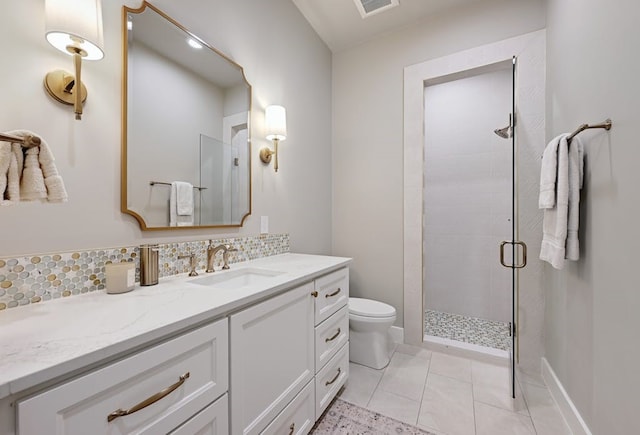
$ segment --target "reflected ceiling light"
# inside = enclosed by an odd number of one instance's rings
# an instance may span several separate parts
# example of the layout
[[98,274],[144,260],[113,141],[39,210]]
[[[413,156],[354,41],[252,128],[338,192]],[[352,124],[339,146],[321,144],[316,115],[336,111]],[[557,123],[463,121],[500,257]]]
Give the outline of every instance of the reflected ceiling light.
[[82,104],[87,96],[87,91],[81,80],[81,68],[82,58],[89,60],[98,60],[103,58],[104,52],[101,0],[45,0],[46,32],[46,39],[53,47],[74,58],[75,76],[61,70],[52,71],[46,75],[44,85],[49,94],[58,101],[65,104],[74,105],[75,117],[80,121],[82,113]]
[[189,45],[190,46],[195,49],[199,49],[203,48],[202,44],[191,38],[190,37],[187,41]]

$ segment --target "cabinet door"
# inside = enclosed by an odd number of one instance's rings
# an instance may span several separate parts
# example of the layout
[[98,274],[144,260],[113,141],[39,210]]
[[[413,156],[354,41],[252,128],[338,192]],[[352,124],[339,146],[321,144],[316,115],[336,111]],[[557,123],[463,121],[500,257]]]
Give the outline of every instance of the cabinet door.
[[343,268],[319,278],[315,280],[315,289],[317,292],[317,297],[315,303],[315,324],[318,325],[348,303],[349,291],[349,268]]
[[286,292],[235,314],[230,317],[231,419],[231,434],[256,434],[263,430],[303,388],[314,376],[314,308],[312,292],[314,286],[310,283]]
[[[166,433],[180,425],[223,394],[228,387],[228,327],[227,318],[165,342],[19,402],[17,406],[17,431],[19,435],[31,435],[54,434],[58,435],[149,434]],[[118,411],[130,411],[130,415],[123,415]]]
[[220,398],[197,414],[178,428],[168,434],[170,435],[226,435],[229,433],[228,428],[228,395],[226,394]]

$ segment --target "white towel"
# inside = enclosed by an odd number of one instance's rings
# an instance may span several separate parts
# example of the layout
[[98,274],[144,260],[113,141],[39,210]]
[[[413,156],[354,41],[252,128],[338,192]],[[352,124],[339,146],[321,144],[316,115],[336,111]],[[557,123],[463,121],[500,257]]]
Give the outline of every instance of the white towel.
[[[565,248],[567,237],[569,186],[568,149],[567,133],[557,137],[548,144],[543,155],[542,170],[549,171],[550,162],[544,162],[548,158],[554,160],[553,149],[557,150],[555,192],[555,199],[553,207],[539,207],[544,208],[543,225],[543,237],[540,255],[540,259],[548,262],[556,269],[564,268]],[[542,179],[549,180],[548,173],[541,173],[541,196],[543,196],[542,187],[543,183]],[[547,197],[542,205],[548,205],[547,184],[545,184],[544,196]]]
[[[0,160],[0,179],[7,177],[7,183],[3,198],[8,200],[4,204],[13,203],[18,201],[45,200],[52,202],[64,202],[68,199],[64,183],[56,168],[53,155],[44,139],[40,138],[41,142],[38,147],[24,148],[19,144],[11,144],[11,159],[6,174],[3,169],[4,162]],[[17,137],[38,136],[33,132],[26,130],[15,130],[7,133]],[[2,181],[0,180],[0,188],[2,188]]]
[[43,174],[38,160],[40,151],[39,147],[33,147],[26,150],[26,155],[25,157],[20,186],[20,196],[21,200],[26,201],[43,200],[47,198],[47,191]]
[[194,205],[194,201],[193,186],[191,183],[179,181],[175,182],[176,188],[176,196],[177,214],[180,216],[184,216],[193,215]]
[[583,182],[584,152],[583,145],[578,137],[574,137],[569,145],[568,158],[568,192],[568,217],[567,230],[566,251],[565,255],[567,259],[575,261],[579,259],[579,242],[578,238],[579,222],[579,214],[580,192]]
[[[170,226],[193,226],[193,187],[190,183],[177,181],[171,183],[169,206],[169,220]],[[189,194],[185,192],[187,185]],[[185,213],[186,211],[190,211],[190,213]]]
[[540,181],[539,208],[544,209],[552,208],[555,206],[556,198],[556,187],[558,163],[558,146],[562,137],[567,134],[558,136],[550,141],[543,152]]
[[0,205],[5,205],[12,204],[8,197],[9,175],[9,169],[12,162],[12,151],[11,144],[6,142],[0,142]]

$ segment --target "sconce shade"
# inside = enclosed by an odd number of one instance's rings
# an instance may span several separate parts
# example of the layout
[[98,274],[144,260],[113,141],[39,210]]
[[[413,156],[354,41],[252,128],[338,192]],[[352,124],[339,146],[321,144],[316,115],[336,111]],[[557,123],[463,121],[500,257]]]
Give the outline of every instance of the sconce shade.
[[68,47],[82,50],[81,56],[88,60],[99,60],[104,56],[103,47],[104,49],[102,18],[101,0],[45,0],[46,32],[46,38],[51,45],[63,52],[70,55],[75,54],[74,50],[69,50]]
[[265,108],[265,114],[266,128],[267,134],[266,138],[270,140],[285,140],[287,135],[286,126],[286,109],[282,106],[276,105],[272,105]]

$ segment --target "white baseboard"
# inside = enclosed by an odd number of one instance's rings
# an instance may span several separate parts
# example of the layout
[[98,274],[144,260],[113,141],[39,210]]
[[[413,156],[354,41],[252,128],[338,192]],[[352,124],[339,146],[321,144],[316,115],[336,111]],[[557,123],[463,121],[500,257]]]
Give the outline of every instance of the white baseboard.
[[583,419],[566,391],[547,360],[543,356],[542,361],[542,376],[544,381],[548,388],[551,395],[558,405],[560,411],[574,435],[592,435],[586,423]]
[[404,343],[404,328],[399,327],[395,326],[391,326],[389,330],[389,333],[394,342],[394,343],[399,344]]

